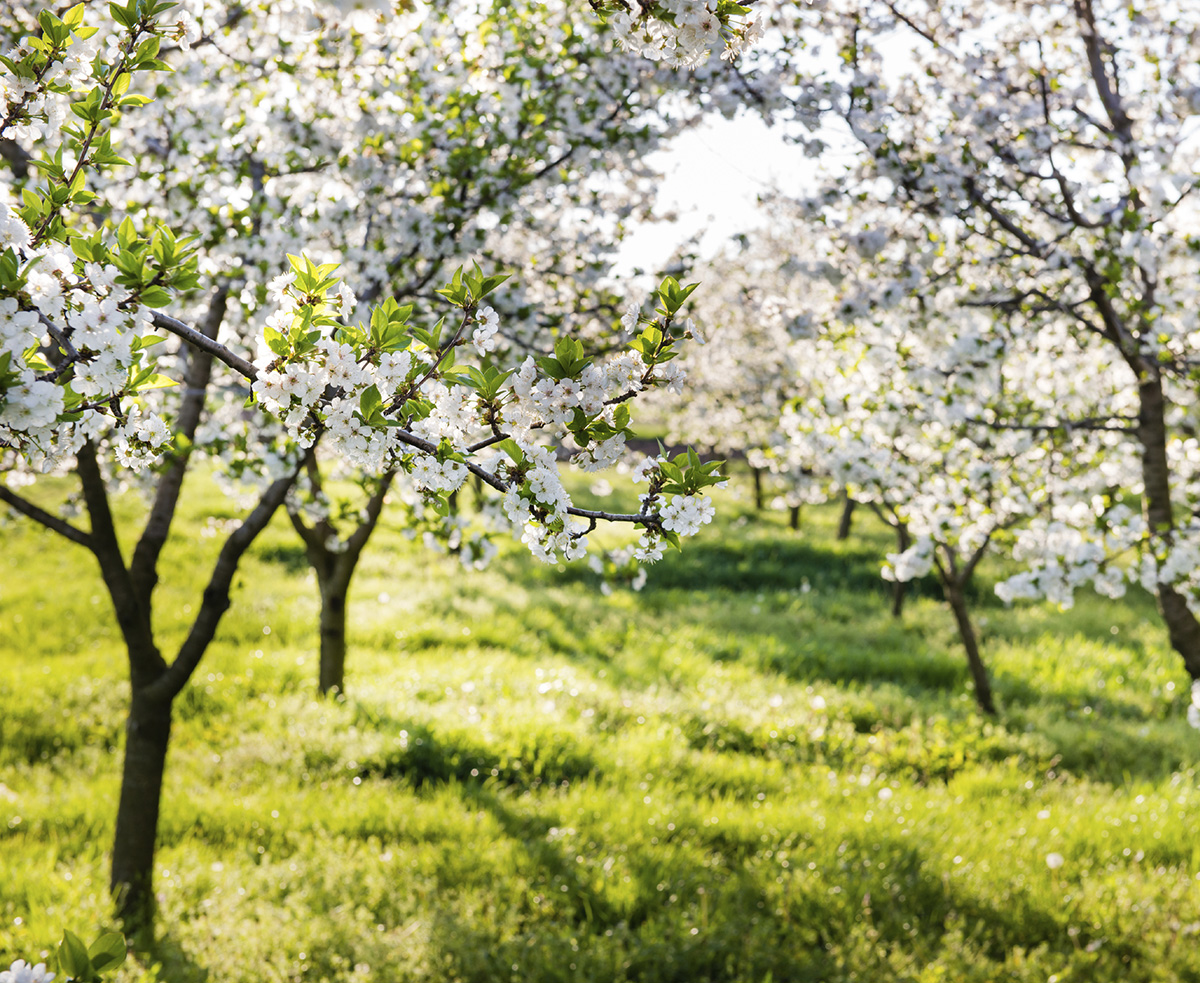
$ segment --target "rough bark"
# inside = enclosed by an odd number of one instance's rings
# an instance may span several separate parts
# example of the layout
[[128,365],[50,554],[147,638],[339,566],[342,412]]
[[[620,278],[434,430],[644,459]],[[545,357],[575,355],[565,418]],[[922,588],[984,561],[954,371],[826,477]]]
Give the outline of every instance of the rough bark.
[[135,690],[126,724],[126,739],[121,786],[113,847],[110,885],[116,906],[116,914],[123,921],[126,932],[134,932],[151,924],[154,916],[154,898],[152,880],[163,778],[171,727],[172,701],[147,698],[142,692]]
[[856,503],[848,494],[843,494],[843,507],[839,523],[836,540],[842,541],[847,539],[851,532],[852,522],[852,518]]
[[976,702],[981,711],[990,716],[997,715],[988,672],[981,655],[976,634],[970,619],[962,584],[949,580],[943,583],[945,596],[954,614],[962,643],[966,652],[968,663],[974,684]]

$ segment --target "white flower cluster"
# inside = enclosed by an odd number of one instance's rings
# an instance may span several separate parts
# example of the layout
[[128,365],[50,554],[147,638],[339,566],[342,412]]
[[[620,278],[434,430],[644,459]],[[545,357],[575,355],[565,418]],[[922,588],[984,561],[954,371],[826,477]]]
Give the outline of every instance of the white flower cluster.
[[662,527],[681,536],[695,535],[702,525],[711,522],[715,512],[710,496],[674,496],[668,504],[661,509]]
[[1195,729],[1200,730],[1200,680],[1193,680],[1191,691],[1191,702],[1187,710],[1187,719],[1189,724]]
[[[526,469],[522,483],[512,482],[502,498],[503,513],[511,528],[520,531],[520,539],[538,559],[548,563],[557,563],[559,551],[566,560],[580,559],[587,553],[587,537],[582,533],[586,527],[567,513],[572,501],[563,484],[552,448],[516,440],[526,459]],[[495,464],[487,470],[498,470]]]
[[663,555],[661,541],[655,536],[648,534],[644,534],[639,538],[637,546],[634,551],[635,558],[640,562],[651,563],[657,562]]
[[55,979],[55,974],[48,972],[45,963],[40,963],[32,965],[23,960],[19,959],[12,963],[8,970],[0,971],[0,983],[48,983]]
[[1090,583],[1102,595],[1114,598],[1122,597],[1126,589],[1126,573],[1119,567],[1105,562],[1114,547],[1087,537],[1079,528],[1059,519],[1049,521],[1037,519],[1018,534],[1013,558],[1029,563],[1029,568],[997,584],[994,591],[1006,604],[1021,599],[1046,599],[1064,609],[1072,608],[1076,591]]
[[433,456],[422,456],[415,461],[410,472],[410,477],[419,488],[431,491],[453,492],[459,489],[469,474],[467,466],[461,462],[449,459],[441,463]]
[[121,466],[136,471],[140,471],[158,462],[162,455],[162,450],[172,437],[164,419],[158,414],[145,411],[135,403],[128,408],[124,421],[114,431],[117,459]]
[[762,36],[762,26],[753,18],[739,24],[731,22],[722,23],[715,0],[662,0],[661,5],[670,16],[670,20],[642,12],[635,14],[627,10],[619,11],[608,18],[621,46],[627,50],[672,68],[693,68],[707,60],[714,48],[723,43],[722,57],[732,60]]
[[886,554],[886,562],[882,569],[882,576],[884,580],[905,583],[924,576],[932,569],[934,557],[934,541],[928,536],[920,536],[912,546],[902,552]]
[[[75,38],[62,61],[50,65],[39,80],[6,72],[0,74],[0,120],[15,114],[14,123],[5,135],[22,144],[29,144],[47,135],[57,133],[68,117],[69,102],[49,90],[50,85],[64,85],[70,90],[83,89],[91,78],[92,62],[96,54],[99,38],[95,37],[84,41]],[[31,55],[28,38],[4,54],[13,62],[23,61]]]
[[[73,258],[56,244],[40,249],[29,248],[30,234],[19,216],[6,205],[0,203],[0,228],[11,242],[19,240],[25,256],[38,261],[27,277],[27,293],[38,310],[22,310],[14,297],[0,298],[0,354],[8,354],[10,381],[0,392],[0,442],[22,448],[35,466],[47,471],[75,452],[86,439],[96,439],[107,433],[124,455],[123,465],[138,471],[157,462],[169,434],[162,418],[127,398],[121,401],[119,414],[111,399],[127,390],[131,367],[136,363],[135,339],[153,332],[150,312],[132,303],[130,291],[116,284],[117,268],[86,262],[82,276],[75,274]],[[79,420],[59,422],[66,409],[64,388],[50,377],[51,371],[37,352],[58,348],[48,335],[49,325],[57,325],[79,354],[72,366],[71,389],[86,400]],[[31,365],[25,353],[39,359]],[[114,418],[119,425],[109,433]]]
[[572,462],[582,470],[589,472],[604,470],[615,465],[625,452],[626,440],[624,433],[618,433],[611,438],[593,443],[572,458]]
[[497,346],[496,336],[499,329],[499,315],[489,306],[485,306],[476,311],[476,322],[478,326],[472,336],[472,342],[477,352],[481,357],[495,350]]

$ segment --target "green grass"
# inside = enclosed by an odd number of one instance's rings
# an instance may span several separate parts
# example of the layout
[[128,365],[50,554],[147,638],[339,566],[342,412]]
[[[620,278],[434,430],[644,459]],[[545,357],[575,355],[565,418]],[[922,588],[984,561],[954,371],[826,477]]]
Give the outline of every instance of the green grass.
[[[994,723],[977,716],[950,617],[926,583],[900,622],[891,619],[877,567],[890,539],[862,513],[851,541],[833,542],[836,510],[806,510],[800,534],[726,496],[718,524],[653,570],[645,592],[602,598],[587,571],[539,566],[512,547],[486,574],[462,575],[454,562],[424,554],[385,520],[352,588],[348,699],[338,704],[314,699],[316,589],[290,531],[278,520],[245,561],[235,602],[177,711],[164,799],[159,862],[160,936],[121,979],[172,981],[657,981],[1177,981],[1200,980],[1199,736],[1183,721],[1187,681],[1145,596],[1118,603],[1087,597],[1066,614],[1035,606],[1006,611],[982,585],[975,606],[1002,713]],[[91,557],[21,522],[0,527],[0,964],[47,949],[65,926],[86,935],[107,924],[106,859],[115,811],[126,684],[118,635]],[[188,576],[214,557],[219,540],[202,535],[205,515],[234,509],[200,482],[189,499],[156,602],[166,648],[181,639],[199,588]]]

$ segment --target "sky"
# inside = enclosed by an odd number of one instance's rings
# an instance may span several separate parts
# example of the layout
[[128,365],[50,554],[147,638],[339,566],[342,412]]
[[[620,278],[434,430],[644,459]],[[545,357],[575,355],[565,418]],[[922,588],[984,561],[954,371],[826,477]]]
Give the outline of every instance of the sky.
[[701,255],[712,255],[736,233],[762,225],[767,217],[756,201],[759,195],[775,188],[798,195],[812,179],[814,164],[799,148],[787,144],[756,115],[746,114],[732,120],[715,117],[678,137],[670,148],[651,155],[647,161],[666,175],[659,193],[659,213],[675,212],[675,221],[642,224],[628,235],[619,251],[614,272],[618,277],[630,275],[636,267],[652,270],[662,268],[680,243],[699,233]]

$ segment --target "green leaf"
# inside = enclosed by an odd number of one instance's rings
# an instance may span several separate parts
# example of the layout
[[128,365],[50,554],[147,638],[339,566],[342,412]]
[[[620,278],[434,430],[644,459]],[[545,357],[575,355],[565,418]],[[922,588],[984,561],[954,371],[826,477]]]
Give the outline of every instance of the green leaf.
[[127,947],[124,937],[117,933],[108,933],[97,939],[89,948],[88,952],[94,971],[102,973],[116,968],[123,964],[127,956]]
[[542,370],[548,376],[556,381],[561,381],[566,375],[557,359],[546,356],[536,358],[536,363]]
[[77,28],[83,23],[84,15],[84,3],[78,3],[65,12],[62,22],[65,26],[73,30]]
[[178,382],[165,375],[154,373],[143,381],[139,381],[136,386],[136,391],[143,391],[173,387],[179,384]]
[[171,294],[160,286],[150,286],[141,291],[140,298],[142,304],[149,307],[163,307],[168,305],[171,300]]
[[512,459],[514,463],[520,466],[526,463],[526,458],[519,446],[512,438],[508,438],[498,442],[495,446],[507,454]]
[[279,332],[275,329],[267,327],[264,332],[264,336],[268,346],[273,353],[280,357],[284,357],[289,353],[290,347],[286,338]]
[[92,965],[89,957],[87,948],[82,940],[69,931],[64,931],[63,939],[58,949],[59,967],[71,977],[85,977],[91,975]]
[[360,411],[364,420],[370,422],[382,405],[382,398],[376,385],[373,384],[364,390],[360,396]]

